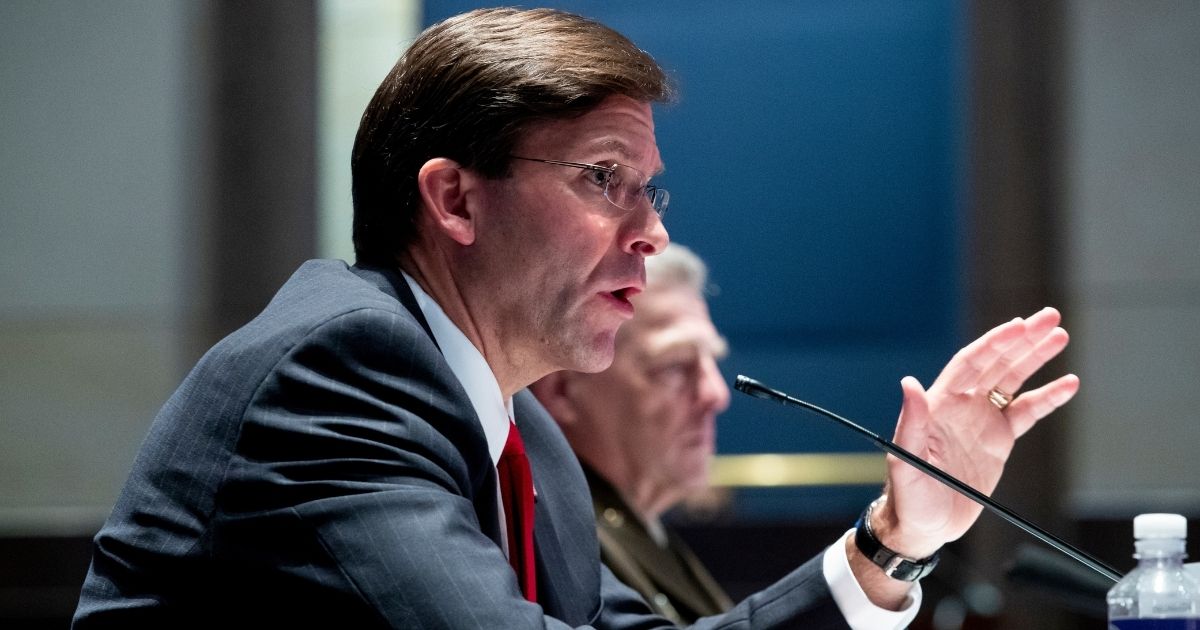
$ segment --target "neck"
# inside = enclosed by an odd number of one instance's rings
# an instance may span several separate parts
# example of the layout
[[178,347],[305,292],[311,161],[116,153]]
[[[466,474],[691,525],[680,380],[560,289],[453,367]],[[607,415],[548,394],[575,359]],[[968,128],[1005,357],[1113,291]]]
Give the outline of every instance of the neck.
[[[579,457],[601,477],[614,487],[630,508],[644,523],[657,522],[664,513],[680,501],[683,497],[679,492],[673,491],[671,486],[639,477],[635,467],[615,456],[605,457],[597,457],[579,451]],[[572,444],[579,443],[575,440],[570,440]]]
[[399,258],[399,267],[416,281],[419,286],[438,304],[446,315],[481,353],[496,378],[502,394],[507,399],[550,371],[533,369],[538,363],[514,349],[512,340],[503,340],[495,333],[500,327],[496,317],[489,317],[486,294],[476,297],[470,286],[461,282],[450,270],[456,268],[446,256],[435,256],[415,246]]
[[630,491],[626,493],[629,500],[637,504],[637,510],[645,522],[656,521],[668,510],[675,505],[683,498],[681,494],[662,484],[656,484],[651,479],[638,484],[634,484]]

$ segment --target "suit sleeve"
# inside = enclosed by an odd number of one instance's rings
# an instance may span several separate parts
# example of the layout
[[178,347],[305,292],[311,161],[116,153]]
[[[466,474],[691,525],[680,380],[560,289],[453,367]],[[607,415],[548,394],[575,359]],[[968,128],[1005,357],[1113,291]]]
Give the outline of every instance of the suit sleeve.
[[[822,573],[821,556],[816,556],[773,585],[745,599],[725,614],[699,619],[690,627],[696,630],[779,630],[800,627],[811,630],[849,630],[846,622],[830,595]],[[596,625],[597,629],[664,628],[665,620],[651,621],[647,616],[646,606],[637,593],[622,583],[605,566],[602,577],[603,613]]]

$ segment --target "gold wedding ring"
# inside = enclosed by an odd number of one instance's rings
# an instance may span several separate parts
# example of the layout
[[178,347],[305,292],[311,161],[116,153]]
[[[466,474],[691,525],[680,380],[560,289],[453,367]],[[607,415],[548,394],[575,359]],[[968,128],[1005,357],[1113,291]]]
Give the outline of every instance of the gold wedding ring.
[[997,387],[993,387],[987,394],[987,399],[1001,411],[1005,410],[1013,400],[1013,396]]

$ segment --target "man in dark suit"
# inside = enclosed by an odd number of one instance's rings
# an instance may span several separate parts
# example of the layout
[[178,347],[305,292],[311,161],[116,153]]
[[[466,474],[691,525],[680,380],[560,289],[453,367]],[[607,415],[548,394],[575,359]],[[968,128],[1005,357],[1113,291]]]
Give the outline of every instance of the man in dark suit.
[[[668,97],[664,75],[652,58],[610,28],[561,12],[500,9],[467,13],[435,25],[418,37],[380,86],[363,117],[352,157],[357,265],[321,260],[303,264],[259,316],[209,350],[156,417],[109,520],[99,532],[74,623],[77,628],[281,627],[420,628],[650,628],[668,624],[600,564],[585,479],[562,434],[524,387],[550,372],[565,369],[597,371],[611,363],[616,330],[634,313],[630,299],[643,289],[643,260],[667,246],[660,217],[669,198],[648,182],[661,168],[650,105]],[[1010,400],[988,388],[1013,391],[1066,342],[1054,310],[997,327],[959,354],[929,391],[906,379],[897,441],[986,492],[994,487],[1015,437],[1073,394],[1078,382],[1070,376]],[[913,571],[882,570],[873,559],[907,556],[915,567],[969,527],[980,510],[897,463],[889,471],[891,493],[864,516],[864,540],[890,548],[868,557],[847,542],[847,566],[859,603],[830,592],[818,558],[701,627],[846,627],[864,607],[885,612],[914,606]]]
[[582,465],[590,487],[603,561],[619,579],[639,592],[656,612],[682,625],[726,610],[733,604],[689,548],[661,522],[661,515],[690,495],[707,486],[710,461],[715,449],[715,417],[727,408],[731,394],[716,364],[728,350],[711,319],[705,299],[707,271],[703,262],[688,248],[672,243],[660,254],[646,261],[646,290],[632,299],[636,315],[618,331],[613,364],[600,373],[561,371],[546,376],[529,388],[559,424]]

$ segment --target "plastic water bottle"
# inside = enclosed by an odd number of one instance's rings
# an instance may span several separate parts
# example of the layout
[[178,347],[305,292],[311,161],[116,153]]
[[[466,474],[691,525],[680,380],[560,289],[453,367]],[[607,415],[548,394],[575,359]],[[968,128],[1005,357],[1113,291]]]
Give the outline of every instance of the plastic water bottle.
[[1139,564],[1107,593],[1109,630],[1200,630],[1200,584],[1184,568],[1186,533],[1186,518],[1176,514],[1141,514],[1134,519],[1135,557]]

